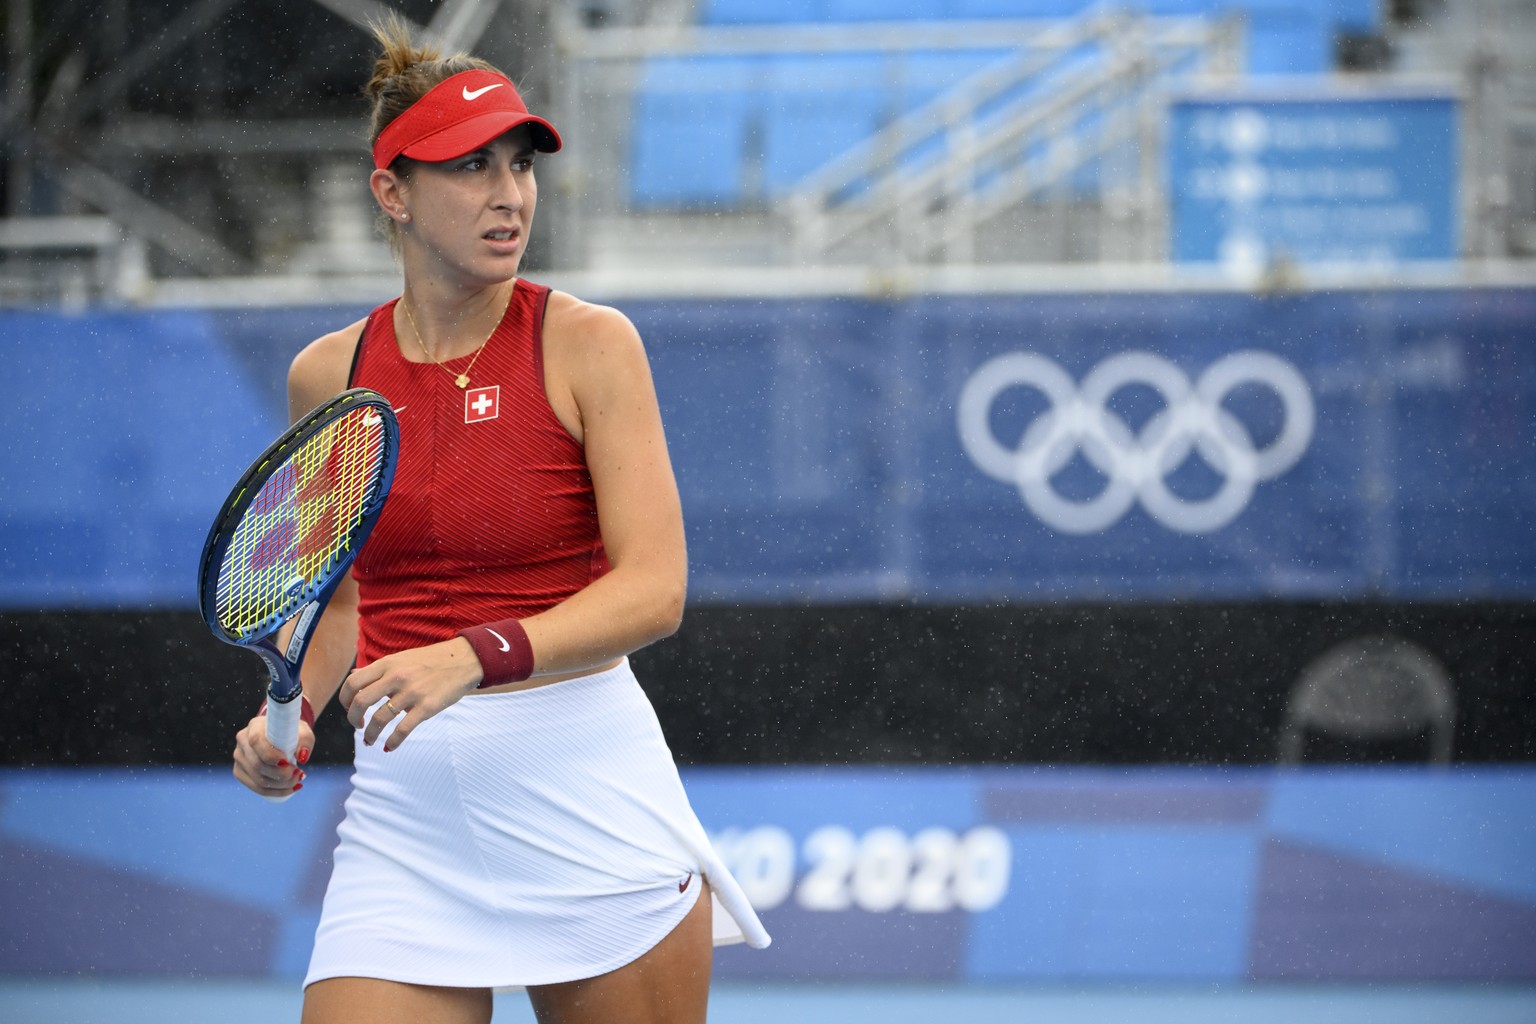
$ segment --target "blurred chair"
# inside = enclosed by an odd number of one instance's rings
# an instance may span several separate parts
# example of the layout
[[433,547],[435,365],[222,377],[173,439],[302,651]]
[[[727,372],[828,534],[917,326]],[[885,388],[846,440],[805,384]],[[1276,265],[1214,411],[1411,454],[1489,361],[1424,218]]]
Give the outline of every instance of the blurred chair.
[[1430,747],[1428,760],[1441,765],[1449,763],[1452,754],[1455,700],[1447,672],[1428,651],[1399,637],[1369,636],[1345,641],[1324,652],[1304,670],[1290,694],[1280,739],[1279,762],[1293,764],[1304,760],[1309,733],[1357,743],[1402,742],[1428,733]]

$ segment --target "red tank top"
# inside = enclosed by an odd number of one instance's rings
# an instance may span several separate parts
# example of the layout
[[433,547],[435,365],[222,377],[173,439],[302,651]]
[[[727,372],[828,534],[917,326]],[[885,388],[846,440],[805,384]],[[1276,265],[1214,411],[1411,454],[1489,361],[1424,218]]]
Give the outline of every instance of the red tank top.
[[600,538],[594,493],[582,446],[566,429],[550,408],[544,384],[542,330],[549,289],[518,280],[504,317],[474,362],[469,387],[461,390],[452,380],[469,366],[470,356],[435,365],[404,360],[393,327],[394,299],[375,310],[366,323],[349,383],[378,390],[396,410],[401,434],[399,462],[386,509],[353,566],[360,593],[359,666],[387,654],[448,639],[464,626],[542,612],[578,591],[609,569]]

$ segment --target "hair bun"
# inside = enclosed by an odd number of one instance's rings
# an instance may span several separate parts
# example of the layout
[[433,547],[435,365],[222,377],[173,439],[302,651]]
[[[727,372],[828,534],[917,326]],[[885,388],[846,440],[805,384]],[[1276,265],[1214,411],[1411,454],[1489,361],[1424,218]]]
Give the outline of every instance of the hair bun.
[[370,101],[377,103],[394,80],[418,65],[441,60],[440,49],[434,44],[416,44],[411,37],[410,24],[396,12],[392,12],[382,20],[371,25],[372,32],[382,49],[375,62],[372,76],[363,89]]

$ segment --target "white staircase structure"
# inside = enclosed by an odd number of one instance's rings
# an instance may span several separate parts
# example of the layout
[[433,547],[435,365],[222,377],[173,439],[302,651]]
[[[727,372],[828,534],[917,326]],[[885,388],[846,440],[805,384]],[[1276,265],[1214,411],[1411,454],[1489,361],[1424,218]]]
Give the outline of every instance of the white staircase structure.
[[[1240,38],[1236,25],[1109,14],[1052,25],[1011,56],[982,71],[821,168],[787,199],[798,259],[814,263],[832,258],[841,250],[867,259],[873,246],[853,244],[858,238],[879,239],[907,260],[970,263],[980,255],[977,238],[987,225],[1054,195],[1058,200],[1133,211],[1145,229],[1137,247],[1139,258],[1154,259],[1158,196],[1157,136],[1163,91],[1171,82],[1196,75],[1236,73]],[[1092,193],[1073,187],[1073,178],[1100,163]],[[1039,246],[1015,246],[1014,257],[1039,256]],[[911,158],[927,149],[927,159]]]
[[[571,55],[565,108],[584,144],[571,147],[585,249],[560,261],[593,269],[859,266],[1040,262],[1157,261],[1164,250],[1159,134],[1165,93],[1183,81],[1241,74],[1242,26],[1231,20],[1154,17],[1110,11],[1057,21],[835,26],[572,30],[564,37]],[[943,51],[999,50],[1004,55],[840,154],[784,191],[770,191],[759,201],[688,210],[646,211],[627,206],[626,141],[637,127],[624,118],[646,61],[663,58],[785,53],[840,55],[877,51],[890,61]]]

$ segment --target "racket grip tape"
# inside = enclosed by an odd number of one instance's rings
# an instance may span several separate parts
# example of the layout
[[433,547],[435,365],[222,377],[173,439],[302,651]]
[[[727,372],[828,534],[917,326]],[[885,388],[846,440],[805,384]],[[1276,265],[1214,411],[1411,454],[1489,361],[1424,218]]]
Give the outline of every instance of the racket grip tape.
[[[301,695],[298,699],[280,703],[265,700],[258,714],[266,718],[266,734],[268,741],[281,750],[285,757],[291,760],[296,758],[299,732],[299,722],[304,721],[314,726],[314,713],[307,699]],[[293,794],[289,793],[282,796],[265,798],[272,802],[282,802]]]

